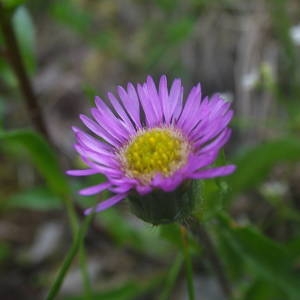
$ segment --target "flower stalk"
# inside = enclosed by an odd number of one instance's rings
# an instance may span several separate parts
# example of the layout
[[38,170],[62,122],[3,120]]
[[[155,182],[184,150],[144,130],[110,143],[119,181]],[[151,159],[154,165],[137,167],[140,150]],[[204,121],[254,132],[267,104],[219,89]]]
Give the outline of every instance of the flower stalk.
[[59,292],[60,289],[64,279],[70,267],[73,260],[77,254],[83,244],[84,238],[93,217],[93,213],[84,219],[84,220],[81,226],[78,230],[72,245],[69,251],[66,256],[64,261],[47,296],[45,300],[50,300],[55,299],[55,298]]
[[226,273],[222,262],[218,255],[217,251],[213,242],[209,234],[204,227],[198,220],[196,217],[192,217],[185,221],[184,226],[196,237],[203,247],[208,260],[215,274],[221,288],[225,296],[229,299],[232,295],[232,288]]
[[178,254],[168,273],[164,286],[163,290],[159,297],[159,300],[167,300],[171,298],[171,296],[172,292],[177,280],[179,275],[182,268],[183,260],[183,256],[180,252],[180,254]]
[[188,242],[188,237],[186,228],[184,226],[180,226],[180,231],[181,235],[183,252],[184,258],[185,268],[187,280],[188,295],[188,299],[191,300],[195,300],[194,280],[193,277],[192,261],[191,260]]

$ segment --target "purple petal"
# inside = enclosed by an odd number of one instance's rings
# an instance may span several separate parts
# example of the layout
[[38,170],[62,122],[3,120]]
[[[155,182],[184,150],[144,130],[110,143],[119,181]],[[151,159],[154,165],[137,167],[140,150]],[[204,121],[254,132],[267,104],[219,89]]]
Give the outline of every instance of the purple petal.
[[190,175],[189,177],[193,179],[205,179],[212,178],[216,177],[229,175],[235,171],[236,167],[235,165],[228,165],[226,166],[214,168],[209,169],[196,172],[195,173]]
[[106,143],[99,141],[101,140],[96,139],[90,135],[80,130],[81,129],[73,128],[74,131],[78,142],[82,143],[86,146],[91,149],[100,149],[104,151],[112,151],[112,146]]
[[221,103],[222,101],[220,100],[221,105],[220,103],[217,108],[212,109],[212,111],[209,115],[209,119],[215,119],[217,117],[224,116],[228,111],[231,105],[231,103],[229,102],[225,102]]
[[151,127],[156,124],[157,121],[156,116],[151,103],[151,99],[149,99],[145,93],[143,88],[142,85],[138,84],[137,89],[140,101],[141,104],[145,113],[145,120],[147,125]]
[[187,172],[191,173],[194,172],[194,171],[207,166],[211,164],[216,160],[218,153],[217,151],[211,151],[213,152],[203,154],[201,155],[194,155],[189,161],[187,168]]
[[208,97],[205,97],[200,104],[201,105],[196,105],[196,108],[192,108],[192,110],[190,114],[187,118],[182,126],[182,127],[189,135],[196,130],[194,129],[200,127],[202,128],[205,124],[211,124],[212,122],[209,123],[208,114],[209,116],[209,108],[207,104],[209,101],[208,102]]
[[164,118],[167,114],[168,116],[168,100],[169,96],[167,83],[167,79],[166,75],[162,75],[160,79],[159,86],[159,96],[161,99],[162,106],[163,110]]
[[132,123],[124,109],[121,105],[117,99],[112,93],[108,93],[108,97],[110,100],[114,108],[117,113],[121,118],[124,122],[124,124],[132,134],[133,132],[134,134],[135,130]]
[[108,132],[110,132],[110,128],[111,126],[119,128],[118,129],[117,133],[122,135],[122,133],[127,132],[129,123],[125,123],[121,120],[115,116],[115,115],[112,111],[99,96],[95,98],[95,104],[96,102],[97,109],[92,109],[92,112],[93,116],[99,124],[101,126],[106,124],[109,126],[104,126],[105,128],[104,129]]
[[112,147],[103,149],[101,144],[97,143],[97,142],[94,138],[87,135],[88,134],[77,133],[76,136],[78,145],[85,149],[86,150],[90,150],[102,155],[106,157],[115,158],[114,151],[114,149],[110,148]]
[[183,179],[183,174],[180,173],[182,172],[176,172],[176,173],[172,175],[173,176],[167,178],[161,175],[162,174],[157,174],[154,178],[151,183],[153,186],[154,187],[159,188],[166,192],[170,192],[174,190],[179,186]]
[[122,185],[110,188],[109,190],[112,192],[117,193],[123,193],[127,192],[132,189],[133,185],[131,184],[122,184]]
[[122,200],[127,196],[127,193],[122,193],[124,194],[119,194],[115,195],[108,199],[100,203],[94,208],[89,208],[85,210],[84,214],[87,215],[94,212],[99,212],[104,210],[116,204]]
[[145,195],[152,191],[152,187],[143,185],[137,185],[136,188],[137,192],[141,195]]
[[136,187],[137,183],[138,185],[138,180],[133,178],[130,178],[122,176],[123,177],[117,178],[110,178],[110,183],[111,181],[112,185],[117,186],[126,185],[130,185],[132,187]]
[[[209,124],[211,125],[210,127],[208,123],[206,128],[202,128],[200,127],[196,129],[198,132],[198,137],[202,131],[202,134],[199,139],[194,142],[195,147],[199,147],[217,136],[227,126],[232,118],[233,114],[234,113],[230,110],[224,117],[214,121],[215,122],[209,122],[213,124]],[[196,134],[193,135],[196,137]]]
[[108,117],[114,120],[117,119],[111,110],[99,96],[96,96],[95,99],[95,103],[97,108],[100,113],[100,114],[110,116]]
[[140,105],[138,97],[136,91],[134,87],[130,82],[127,86],[127,93],[124,88],[120,86],[118,88],[118,93],[123,104],[131,118],[133,120],[137,127],[141,127],[140,116]]
[[182,87],[181,80],[179,79],[175,79],[172,84],[169,96],[168,103],[168,112],[166,116],[165,114],[165,119],[167,123],[169,123],[172,117],[174,112],[177,107],[179,102],[180,102],[180,99]]
[[110,167],[119,168],[119,164],[115,158],[109,157],[105,155],[97,153],[97,152],[92,150],[88,150],[82,146],[76,145],[74,146],[76,150],[80,155],[90,159],[98,163],[107,167]]
[[221,134],[220,132],[220,134],[216,139],[200,149],[199,154],[213,150],[215,150],[219,149],[224,146],[229,139],[231,135],[231,129],[226,128]]
[[179,99],[177,103],[177,107],[176,105],[173,115],[173,120],[176,122],[181,114],[182,113],[183,105],[183,94],[184,90],[182,86],[180,93]]
[[91,168],[92,168],[99,171],[99,173],[102,173],[106,175],[107,176],[113,176],[111,175],[119,176],[123,173],[122,172],[119,168],[111,168],[100,165],[92,161],[87,157],[83,155],[82,154],[81,158],[85,164]]
[[153,80],[151,76],[149,76],[148,75],[145,90],[146,88],[146,92],[148,95],[150,100],[151,98],[153,102],[153,108],[156,114],[157,118],[160,122],[162,122],[163,112],[162,108],[162,104],[161,99],[158,94],[157,89]]
[[198,110],[197,108],[199,108],[201,101],[200,103],[201,97],[201,88],[199,83],[198,85],[192,88],[188,96],[185,104],[183,108],[182,113],[179,118],[178,123],[178,125],[182,127],[185,123],[188,120],[195,115]]
[[[141,100],[142,106],[146,105],[151,112],[149,112],[151,115],[153,119],[151,126],[153,126],[161,123],[162,121],[162,113],[157,106],[157,99],[149,94],[148,87],[146,83],[141,86],[141,91],[139,91],[139,94],[141,94]],[[147,114],[145,111],[145,115],[147,116]],[[158,104],[160,104],[159,101]]]
[[84,115],[80,115],[80,118],[85,125],[94,133],[100,137],[101,137],[107,141],[107,142],[116,147],[117,146],[119,145],[119,141],[114,137],[113,137],[106,131],[102,128],[101,129],[100,125],[90,119]]
[[80,195],[87,196],[96,194],[110,187],[111,185],[111,183],[110,182],[106,182],[97,185],[82,189],[79,192]]
[[96,174],[100,174],[98,173],[100,172],[94,169],[85,169],[83,170],[70,170],[66,171],[66,174],[72,176],[87,176]]
[[128,131],[120,119],[113,119],[107,115],[101,114],[101,112],[97,109],[92,107],[91,112],[91,113],[93,117],[97,122],[101,128],[102,128],[113,137],[118,141],[121,142],[125,140],[126,139],[128,135]]

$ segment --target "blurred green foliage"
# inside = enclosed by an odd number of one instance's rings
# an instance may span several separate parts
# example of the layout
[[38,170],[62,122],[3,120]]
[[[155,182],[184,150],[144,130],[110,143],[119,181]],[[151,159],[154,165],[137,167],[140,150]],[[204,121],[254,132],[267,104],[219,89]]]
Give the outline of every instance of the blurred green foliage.
[[300,157],[300,143],[297,137],[287,136],[282,139],[269,141],[255,147],[256,148],[249,149],[242,154],[236,157],[235,162],[239,171],[231,176],[228,180],[229,185],[231,190],[230,195],[232,197],[234,193],[239,193],[250,189],[258,185],[264,181],[274,166],[279,163],[288,161],[295,162],[299,161]]
[[[264,236],[256,229],[251,226],[239,226],[232,222],[228,216],[222,216],[219,218],[221,227],[220,225],[218,232],[223,237],[221,240],[230,251],[233,255],[225,255],[225,257],[231,261],[227,261],[228,266],[234,266],[238,263],[244,263],[243,269],[239,269],[239,272],[244,272],[245,269],[250,271],[249,273],[256,279],[263,280],[276,287],[283,292],[288,299],[297,299],[300,292],[299,282],[300,278],[293,270],[295,260],[286,247]],[[242,273],[239,274],[241,277]]]
[[[114,289],[104,291],[99,293],[95,293],[91,299],[95,300],[99,299],[116,300],[114,299],[123,300],[129,300],[134,299],[150,291],[159,284],[163,276],[159,275],[153,278],[149,278],[144,282],[140,281],[138,282],[134,281],[124,282],[121,286],[113,288]],[[64,300],[85,300],[87,296],[78,296],[74,297],[68,297]]]
[[60,169],[58,160],[54,151],[41,136],[34,132],[27,130],[15,130],[17,131],[5,132],[0,132],[0,140],[9,146],[9,144],[17,144],[18,148],[23,148],[36,167],[37,167],[45,179],[46,182],[51,191],[59,196],[70,195],[70,190],[69,185],[65,177]]
[[[230,161],[237,165],[237,171],[232,176],[219,180],[209,180],[199,183],[201,192],[197,201],[196,217],[203,222],[216,239],[218,250],[235,289],[235,299],[256,300],[275,299],[299,300],[300,290],[299,256],[300,250],[300,212],[291,194],[285,195],[288,199],[283,199],[281,195],[276,195],[272,200],[261,192],[261,186],[268,181],[275,167],[288,163],[295,167],[300,160],[299,121],[300,117],[300,67],[297,47],[293,43],[289,34],[291,23],[288,9],[292,1],[268,0],[268,4],[275,38],[280,46],[283,59],[282,68],[278,81],[259,86],[263,90],[272,90],[273,101],[278,100],[287,117],[283,133],[260,144],[249,147],[241,147],[230,156]],[[159,17],[145,18],[140,24],[134,35],[127,27],[119,24],[116,1],[102,3],[112,15],[101,26],[101,30],[97,31],[96,27],[98,15],[92,9],[85,9],[90,5],[89,1],[78,1],[64,0],[47,2],[48,17],[59,26],[66,28],[79,37],[86,46],[98,51],[108,60],[115,57],[121,58],[133,74],[164,69],[172,75],[183,70],[178,50],[192,35],[200,17],[211,9],[230,10],[236,1],[217,1],[199,0],[187,1],[188,9],[182,10],[182,1],[156,0],[152,4]],[[9,96],[19,98],[17,81],[4,55],[0,59],[0,87],[4,87],[0,100],[0,152],[8,154],[12,165],[16,164],[14,157],[21,157],[29,160],[33,168],[39,171],[40,177],[34,186],[24,188],[16,186],[13,193],[0,192],[1,201],[8,205],[0,205],[3,216],[14,210],[52,211],[62,209],[63,198],[73,198],[77,187],[64,175],[60,165],[59,152],[35,131],[24,129],[4,129],[7,122]],[[164,270],[145,280],[141,279],[127,280],[111,288],[104,288],[96,292],[92,299],[135,299],[156,289],[162,290],[160,299],[167,299],[180,275],[182,267],[182,258],[180,254],[174,262],[175,255],[182,247],[178,225],[164,225],[159,230],[142,223],[132,223],[122,209],[114,208],[100,214],[96,220],[110,236],[115,246],[133,249],[142,255],[152,256],[164,262]],[[36,13],[34,4],[30,3],[25,7],[20,0],[2,0],[3,5],[12,13],[12,21],[26,69],[30,76],[35,76],[38,66],[36,29],[31,14],[31,9]],[[252,224],[249,217],[244,223],[231,215],[230,210],[240,199],[240,195],[248,195],[253,192],[275,214],[275,231],[284,223],[291,227],[288,235],[281,240],[258,224]],[[189,236],[190,253],[196,262],[203,254],[202,247],[193,237]],[[0,243],[0,265],[8,258],[11,246],[7,243]],[[97,89],[89,83],[82,83],[85,94],[91,97]],[[142,55],[138,51],[131,55],[127,46],[134,41],[140,45]],[[104,178],[86,178],[84,184],[99,182]],[[75,196],[75,203],[85,207],[87,201]],[[86,299],[84,295],[64,298],[69,300]],[[3,37],[0,33],[0,44],[1,50],[5,48]],[[145,1],[136,1],[141,6],[150,4]],[[166,289],[160,285],[165,277]],[[100,200],[94,196],[90,201],[94,202]],[[237,123],[235,130],[241,129]],[[100,199],[108,195],[101,194]]]
[[62,203],[59,197],[54,196],[47,188],[41,187],[36,187],[31,189],[20,192],[15,194],[8,199],[6,205],[9,208],[15,209],[18,208],[44,211],[56,209],[62,209]]
[[[16,35],[17,41],[20,47],[20,51],[27,71],[30,75],[33,75],[36,69],[37,59],[35,33],[35,28],[31,18],[31,16],[26,7],[15,4],[15,8],[12,14],[12,25]],[[18,84],[14,74],[9,65],[8,60],[4,56],[0,56],[0,77],[7,86],[11,88],[17,88]],[[4,41],[0,30],[0,46],[4,49]]]
[[36,58],[37,60],[36,51],[36,46],[35,29],[29,12],[25,7],[21,6],[15,12],[13,16],[13,26],[15,30],[17,39],[18,40],[25,66],[30,75],[33,75],[36,69],[36,63],[37,65]]

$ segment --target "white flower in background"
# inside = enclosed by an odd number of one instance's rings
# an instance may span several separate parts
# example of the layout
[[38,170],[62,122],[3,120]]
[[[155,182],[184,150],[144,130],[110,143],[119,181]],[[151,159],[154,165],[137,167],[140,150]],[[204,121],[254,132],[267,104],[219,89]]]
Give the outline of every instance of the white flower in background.
[[299,24],[297,25],[296,25],[290,28],[290,36],[295,45],[300,46],[300,24]]
[[258,70],[253,70],[248,73],[244,74],[241,79],[241,83],[242,87],[246,90],[250,90],[256,85],[259,78],[259,75]]

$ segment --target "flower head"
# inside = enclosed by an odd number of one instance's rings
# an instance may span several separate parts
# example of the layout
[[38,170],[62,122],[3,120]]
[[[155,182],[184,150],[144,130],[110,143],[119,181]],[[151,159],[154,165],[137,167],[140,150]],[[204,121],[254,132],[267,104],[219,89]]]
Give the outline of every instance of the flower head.
[[[75,148],[88,168],[84,170],[71,170],[66,173],[75,176],[86,176],[100,173],[106,176],[107,182],[80,190],[80,195],[93,195],[107,189],[114,193],[112,197],[98,204],[94,211],[99,212],[119,202],[127,197],[134,199],[139,195],[145,197],[145,201],[149,201],[149,197],[158,192],[167,193],[172,196],[176,190],[180,190],[185,183],[195,179],[203,179],[229,175],[235,170],[235,166],[209,167],[217,158],[219,150],[229,139],[231,130],[227,127],[233,115],[229,102],[225,102],[219,95],[215,94],[210,99],[206,97],[202,100],[200,84],[192,88],[184,102],[183,95],[183,88],[180,79],[175,79],[169,91],[167,84],[167,78],[163,74],[157,88],[152,78],[148,77],[145,83],[135,86],[129,82],[127,89],[118,86],[118,98],[108,92],[111,107],[97,96],[95,100],[96,107],[91,109],[92,119],[81,114],[80,119],[93,134],[88,134],[77,128],[73,128],[76,138]],[[86,209],[86,214],[90,213],[93,209]]]

